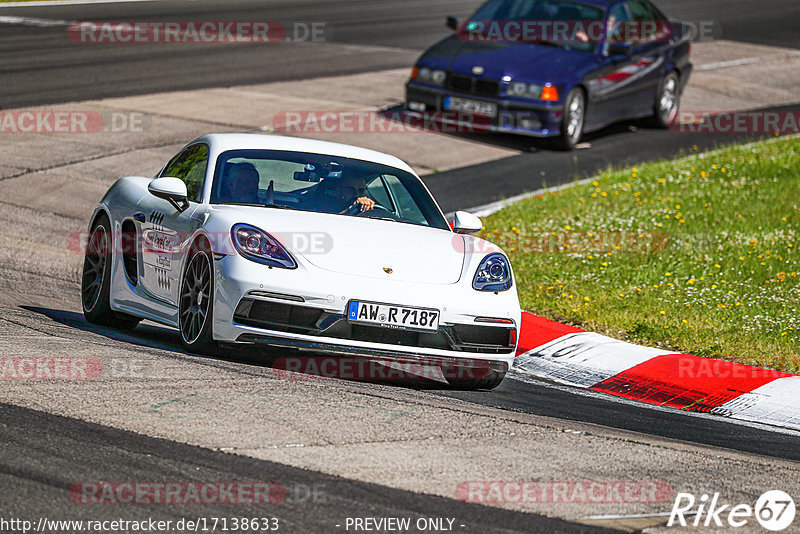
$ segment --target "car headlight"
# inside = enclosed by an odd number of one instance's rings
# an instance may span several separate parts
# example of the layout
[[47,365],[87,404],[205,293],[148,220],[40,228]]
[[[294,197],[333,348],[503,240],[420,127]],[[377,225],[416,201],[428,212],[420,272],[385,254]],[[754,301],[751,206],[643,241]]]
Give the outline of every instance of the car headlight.
[[538,84],[531,84],[523,82],[512,82],[506,91],[509,96],[517,96],[538,99],[541,97],[543,90],[543,86]]
[[247,259],[275,267],[293,269],[297,267],[297,263],[281,244],[267,233],[253,226],[239,222],[232,227],[231,232],[233,242],[238,252]]
[[476,272],[473,282],[473,289],[481,291],[505,291],[512,287],[512,277],[508,259],[502,254],[498,253],[494,253],[486,256],[482,261]]
[[432,83],[438,85],[444,85],[447,76],[446,71],[437,69],[431,69],[427,67],[421,67],[414,70],[417,75],[414,76],[417,80],[428,83]]

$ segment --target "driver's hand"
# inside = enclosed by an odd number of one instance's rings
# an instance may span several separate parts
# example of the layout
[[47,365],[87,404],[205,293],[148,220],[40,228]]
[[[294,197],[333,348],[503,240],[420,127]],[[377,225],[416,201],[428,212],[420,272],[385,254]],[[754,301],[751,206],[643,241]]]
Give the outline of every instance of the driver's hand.
[[377,202],[367,197],[360,197],[356,199],[355,204],[360,205],[362,212],[372,210]]

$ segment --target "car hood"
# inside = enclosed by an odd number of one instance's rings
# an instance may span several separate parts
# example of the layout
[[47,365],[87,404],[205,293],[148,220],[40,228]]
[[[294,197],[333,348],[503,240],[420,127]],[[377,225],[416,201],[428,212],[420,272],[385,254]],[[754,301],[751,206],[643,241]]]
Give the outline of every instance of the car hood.
[[464,237],[448,231],[409,224],[360,217],[243,206],[218,206],[215,211],[224,211],[230,223],[244,222],[262,229],[277,239],[302,263],[309,264],[328,271],[350,275],[404,282],[439,284],[454,284],[460,280],[465,258]]
[[479,41],[467,42],[454,35],[431,48],[421,59],[437,68],[445,68],[457,73],[471,75],[473,67],[479,66],[484,69],[482,77],[498,80],[504,76],[534,82],[545,83],[549,82],[556,83],[566,74],[579,69],[593,60],[594,55],[588,52],[568,50],[542,44],[507,41]]

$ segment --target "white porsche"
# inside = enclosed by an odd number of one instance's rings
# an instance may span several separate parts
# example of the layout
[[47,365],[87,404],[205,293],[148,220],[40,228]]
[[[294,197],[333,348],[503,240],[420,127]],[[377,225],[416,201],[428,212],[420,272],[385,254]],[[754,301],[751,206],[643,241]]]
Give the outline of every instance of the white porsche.
[[443,373],[447,381],[458,387],[489,389],[499,385],[514,360],[521,317],[512,269],[506,254],[495,245],[471,235],[483,227],[477,216],[457,211],[450,225],[425,185],[409,166],[395,157],[356,147],[320,141],[256,134],[211,134],[192,141],[165,165],[155,178],[122,177],[108,191],[91,216],[82,277],[82,305],[87,321],[127,329],[147,319],[177,328],[189,352],[212,353],[221,342],[298,349],[335,356],[365,357],[383,362],[421,362],[447,369],[487,369],[479,374]]

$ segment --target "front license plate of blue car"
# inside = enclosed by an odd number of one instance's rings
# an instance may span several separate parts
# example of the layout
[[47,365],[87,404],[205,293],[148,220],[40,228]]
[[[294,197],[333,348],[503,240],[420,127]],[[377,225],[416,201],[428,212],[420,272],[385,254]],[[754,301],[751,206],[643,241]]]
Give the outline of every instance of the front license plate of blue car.
[[462,111],[482,114],[491,117],[497,116],[497,105],[493,103],[483,102],[453,97],[446,97],[444,103],[445,109],[457,111]]
[[356,301],[349,301],[348,310],[348,321],[357,323],[371,324],[389,328],[435,331],[439,328],[439,310],[418,308],[388,304]]

